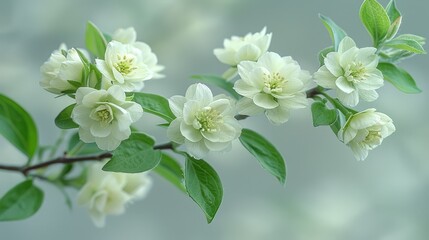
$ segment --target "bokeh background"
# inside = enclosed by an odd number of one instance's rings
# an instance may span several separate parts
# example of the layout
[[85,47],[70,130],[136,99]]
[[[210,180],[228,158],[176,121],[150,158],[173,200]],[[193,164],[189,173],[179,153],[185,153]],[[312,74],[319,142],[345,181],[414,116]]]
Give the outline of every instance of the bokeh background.
[[[0,239],[11,240],[36,239],[99,239],[108,240],[131,239],[164,240],[235,240],[240,239],[347,240],[376,239],[380,240],[429,239],[429,135],[428,114],[429,90],[428,72],[429,61],[427,56],[417,56],[400,64],[414,76],[423,93],[415,95],[402,94],[389,84],[379,90],[380,98],[371,104],[360,104],[359,109],[374,107],[393,118],[398,131],[372,152],[364,162],[357,162],[349,149],[338,141],[327,127],[313,128],[309,109],[296,111],[288,123],[281,126],[271,126],[263,116],[244,120],[244,126],[258,130],[275,144],[285,157],[288,170],[287,182],[285,188],[262,169],[254,159],[237,142],[232,152],[220,155],[212,155],[208,160],[218,170],[225,190],[223,202],[214,222],[208,225],[198,207],[186,196],[162,179],[154,175],[154,187],[146,199],[129,206],[125,215],[108,217],[106,227],[100,230],[93,225],[85,209],[75,205],[72,210],[68,209],[60,192],[49,184],[37,182],[46,192],[44,205],[36,215],[26,221],[0,223]],[[361,0],[287,0],[283,1],[229,0],[167,0],[147,1],[79,0],[69,1],[47,0],[0,0],[0,92],[13,98],[31,113],[39,128],[41,145],[51,145],[60,133],[53,123],[55,115],[71,101],[66,98],[56,98],[39,87],[39,67],[63,41],[70,47],[83,47],[86,22],[90,19],[104,31],[112,33],[116,28],[134,26],[137,31],[139,40],[147,42],[158,56],[161,64],[166,66],[164,79],[147,82],[145,91],[157,93],[167,97],[184,92],[191,81],[188,76],[195,74],[220,74],[227,68],[215,59],[212,49],[222,46],[223,38],[259,31],[265,26],[274,34],[270,50],[285,55],[293,56],[303,68],[313,72],[318,68],[317,52],[330,44],[329,36],[318,17],[318,12],[331,17],[362,47],[371,45],[371,41],[358,16]],[[413,33],[428,37],[428,17],[429,1],[415,0],[398,0],[397,3],[404,17],[401,33]],[[20,164],[25,158],[3,139],[0,139],[0,162]],[[163,131],[153,127],[159,120],[146,114],[139,126],[162,141],[166,139]],[[12,173],[0,172],[0,196],[21,180],[22,176]],[[74,199],[76,193],[73,189],[70,193]]]

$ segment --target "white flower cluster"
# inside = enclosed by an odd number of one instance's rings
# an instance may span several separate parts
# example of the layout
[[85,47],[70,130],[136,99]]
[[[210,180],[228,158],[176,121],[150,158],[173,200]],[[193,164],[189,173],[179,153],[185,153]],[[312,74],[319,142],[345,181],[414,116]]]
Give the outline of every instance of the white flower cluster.
[[307,105],[306,91],[311,78],[310,74],[300,68],[299,64],[290,57],[282,57],[278,54],[273,52],[267,52],[271,41],[271,33],[266,35],[266,27],[261,32],[253,34],[250,33],[243,37],[234,36],[230,39],[224,39],[224,49],[215,49],[214,53],[220,62],[233,66],[237,66],[239,75],[241,79],[237,80],[234,85],[234,90],[243,97],[238,101],[237,105],[238,113],[246,115],[255,115],[264,112],[268,119],[273,123],[278,124],[285,123],[289,118],[291,109],[305,108]]
[[127,204],[145,197],[152,186],[152,179],[145,173],[130,174],[122,173],[106,172],[101,170],[104,163],[94,163],[89,169],[86,183],[79,192],[77,201],[79,205],[88,208],[90,215],[95,225],[99,227],[103,227],[105,223],[105,219],[106,215],[118,215],[123,213]]
[[103,59],[95,59],[95,66],[102,75],[99,89],[95,89],[93,74],[86,83],[84,76],[84,59],[89,56],[84,50],[80,50],[83,56],[80,56],[78,50],[74,49],[67,50],[65,46],[61,46],[59,50],[54,51],[48,61],[40,68],[43,75],[40,85],[48,91],[57,94],[66,94],[75,93],[76,104],[71,115],[72,120],[79,125],[79,135],[81,140],[86,143],[95,142],[100,149],[111,151],[117,148],[121,142],[130,136],[130,125],[138,120],[142,116],[143,110],[139,104],[126,100],[125,92],[137,91],[141,90],[146,80],[163,77],[159,72],[164,68],[157,64],[157,58],[148,45],[142,42],[136,41],[136,33],[133,27],[125,29],[118,29],[112,36],[112,41],[108,43]]
[[236,112],[234,102],[224,95],[213,96],[212,92],[206,85],[200,84],[193,84],[187,90],[185,96],[174,96],[170,98],[169,103],[171,110],[177,118],[172,122],[168,128],[167,135],[174,142],[185,145],[189,154],[198,159],[202,158],[210,151],[223,151],[231,148],[231,142],[239,137],[241,133],[241,126],[234,117]]

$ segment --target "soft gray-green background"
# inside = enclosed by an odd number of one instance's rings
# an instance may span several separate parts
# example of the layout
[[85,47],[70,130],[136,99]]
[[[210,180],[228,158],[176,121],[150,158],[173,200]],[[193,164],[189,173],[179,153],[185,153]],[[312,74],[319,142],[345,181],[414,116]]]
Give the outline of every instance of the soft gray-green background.
[[[358,105],[360,109],[375,107],[393,118],[398,131],[389,138],[363,162],[355,161],[350,150],[337,141],[328,128],[313,128],[308,109],[296,111],[288,123],[281,126],[272,126],[261,116],[242,122],[247,127],[254,128],[272,140],[286,158],[288,169],[287,185],[283,187],[264,171],[248,153],[237,143],[231,153],[211,156],[209,160],[218,170],[225,188],[224,200],[214,222],[207,226],[202,213],[194,203],[162,179],[154,176],[154,187],[147,198],[130,206],[124,215],[108,218],[105,229],[95,229],[85,210],[75,206],[71,211],[65,206],[63,196],[53,187],[44,183],[38,183],[46,192],[46,200],[38,213],[27,221],[0,223],[1,240],[45,239],[51,240],[100,239],[106,240],[133,239],[162,240],[258,240],[262,239],[323,240],[356,240],[367,239],[390,240],[424,240],[429,236],[429,146],[428,105],[429,99],[428,56],[418,56],[400,65],[411,72],[424,92],[417,95],[405,95],[388,84],[379,91],[380,97],[375,103]],[[167,96],[182,94],[190,83],[188,76],[198,73],[221,74],[226,68],[213,57],[212,49],[222,46],[223,38],[258,31],[265,25],[274,36],[269,50],[294,57],[304,69],[314,72],[318,68],[317,52],[330,43],[328,35],[317,16],[319,12],[331,17],[353,37],[361,47],[370,45],[370,39],[357,17],[361,0],[345,0],[231,1],[225,0],[209,1],[187,0],[127,1],[99,0],[95,1],[21,0],[0,0],[0,92],[11,97],[24,106],[34,117],[40,131],[40,143],[50,145],[59,134],[53,123],[53,118],[70,100],[66,98],[57,99],[39,87],[39,67],[63,41],[70,47],[83,47],[86,20],[94,21],[103,31],[111,32],[120,27],[135,26],[139,39],[151,45],[161,64],[166,66],[165,79],[148,82],[144,90]],[[402,33],[414,33],[428,37],[428,16],[429,2],[420,0],[397,0],[404,17]],[[4,163],[21,163],[24,157],[0,138],[0,161]],[[0,172],[0,195],[23,178],[19,175]],[[142,127],[164,142],[163,132],[152,127],[158,120],[146,114],[141,121]]]

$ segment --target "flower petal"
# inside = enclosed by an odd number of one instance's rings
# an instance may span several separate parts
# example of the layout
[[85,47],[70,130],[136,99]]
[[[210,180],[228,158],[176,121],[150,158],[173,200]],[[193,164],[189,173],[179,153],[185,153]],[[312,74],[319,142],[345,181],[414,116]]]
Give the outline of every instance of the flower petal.
[[257,93],[253,99],[253,102],[258,106],[267,109],[271,109],[275,108],[280,105],[279,104],[278,102],[274,100],[274,98],[270,95],[263,93]]

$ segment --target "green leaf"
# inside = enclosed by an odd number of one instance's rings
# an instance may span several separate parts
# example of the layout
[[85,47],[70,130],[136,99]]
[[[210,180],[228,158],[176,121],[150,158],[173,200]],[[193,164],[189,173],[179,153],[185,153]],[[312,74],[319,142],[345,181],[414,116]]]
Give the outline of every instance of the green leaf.
[[141,133],[133,133],[130,138],[122,142],[118,148],[113,152],[113,156],[110,161],[105,164],[103,168],[104,171],[120,172],[129,173],[135,173],[144,172],[150,170],[154,168],[160,163],[161,159],[161,151],[153,149],[154,141],[153,139],[146,135]]
[[258,160],[262,167],[275,177],[284,185],[286,178],[286,169],[285,162],[283,158],[276,148],[267,140],[262,136],[255,132],[249,129],[243,129],[241,135],[239,139],[243,146]]
[[9,221],[25,219],[31,216],[37,212],[41,206],[43,200],[44,194],[38,187],[34,186],[32,180],[27,180],[17,185],[6,193],[0,200],[0,221]]
[[186,192],[184,185],[184,176],[183,171],[180,165],[175,159],[168,155],[162,152],[162,156],[161,161],[158,166],[154,168],[154,171],[171,183],[183,192]]
[[230,82],[223,78],[217,76],[203,75],[192,75],[191,78],[199,81],[205,83],[216,86],[224,90],[231,96],[236,99],[238,99],[242,97],[233,89],[234,85],[234,84]]
[[396,4],[394,0],[391,0],[387,6],[386,7],[386,11],[389,18],[392,23],[400,17],[402,16],[398,9],[397,10]]
[[386,35],[390,26],[390,21],[386,11],[376,0],[365,0],[362,5],[360,9],[360,18],[362,22],[371,36],[373,40],[374,46],[378,46],[379,43]]
[[386,32],[385,40],[389,40],[393,38],[397,33],[398,32],[402,22],[402,17],[398,17],[397,19],[393,21],[389,27],[387,34]]
[[379,63],[377,67],[383,74],[385,80],[387,80],[399,90],[405,93],[420,93],[421,91],[417,86],[414,80],[411,75],[404,70],[390,63]]
[[311,108],[313,120],[313,126],[315,127],[323,125],[330,125],[336,121],[338,113],[336,109],[328,109],[324,102],[316,101],[312,104]]
[[390,47],[390,48],[406,50],[407,51],[418,54],[424,54],[426,53],[422,46],[416,41],[411,39],[400,39],[397,38],[393,39],[384,43],[383,42],[383,46]]
[[206,162],[203,160],[197,160],[187,155],[185,167],[185,183],[186,189],[189,195],[198,205],[202,209],[205,214],[208,223],[212,222],[213,219],[222,201],[223,194],[223,190],[221,182],[219,177],[215,170]]
[[325,16],[321,14],[319,14],[319,18],[323,21],[322,22],[328,31],[333,43],[334,49],[336,52],[338,49],[339,44],[344,37],[347,36],[346,32],[341,28],[332,20],[328,17]]
[[107,46],[107,42],[103,34],[92,22],[88,22],[87,25],[85,36],[85,41],[87,49],[96,57],[100,59],[104,59],[105,51]]
[[37,148],[38,144],[38,135],[36,126],[32,118],[21,106],[11,99],[1,94],[0,95],[0,135],[2,135],[12,144],[29,158],[32,158]]
[[324,64],[324,59],[326,58],[327,54],[334,51],[334,48],[331,46],[321,50],[318,55],[320,66],[323,66]]
[[77,88],[83,85],[82,84],[83,83],[84,86],[88,86],[87,81],[88,83],[88,79],[90,72],[90,64],[91,64],[84,54],[78,49],[76,49],[77,52],[81,61],[83,64],[83,68],[81,80],[83,82],[81,83],[80,82],[80,86],[77,86]]
[[63,129],[70,129],[77,128],[80,126],[74,122],[73,121],[71,117],[71,114],[76,104],[71,104],[73,105],[70,105],[61,111],[55,119],[55,123],[58,128]]
[[141,105],[145,112],[147,112],[153,114],[162,118],[169,122],[173,121],[176,117],[172,112],[169,106],[168,100],[163,97],[158,95],[138,92],[133,92],[134,96],[133,101]]
[[337,114],[337,118],[336,119],[330,126],[331,129],[336,136],[338,136],[338,133],[341,128],[343,124],[342,123],[341,118],[339,114]]

